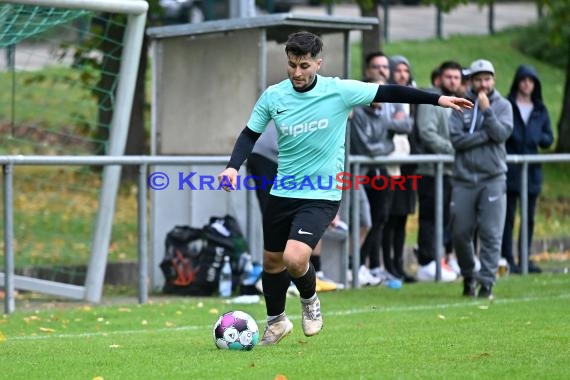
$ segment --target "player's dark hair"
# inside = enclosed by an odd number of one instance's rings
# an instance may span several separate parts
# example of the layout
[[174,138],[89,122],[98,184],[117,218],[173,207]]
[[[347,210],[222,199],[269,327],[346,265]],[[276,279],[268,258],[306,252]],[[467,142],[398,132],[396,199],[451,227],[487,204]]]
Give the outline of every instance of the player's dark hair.
[[371,61],[377,57],[384,57],[389,58],[381,51],[376,51],[374,52],[368,53],[365,58],[365,63],[367,67],[369,66]]
[[318,35],[305,31],[301,31],[289,35],[286,43],[285,50],[287,55],[291,54],[295,56],[300,57],[310,54],[312,58],[316,58],[322,51],[323,43],[321,39]]

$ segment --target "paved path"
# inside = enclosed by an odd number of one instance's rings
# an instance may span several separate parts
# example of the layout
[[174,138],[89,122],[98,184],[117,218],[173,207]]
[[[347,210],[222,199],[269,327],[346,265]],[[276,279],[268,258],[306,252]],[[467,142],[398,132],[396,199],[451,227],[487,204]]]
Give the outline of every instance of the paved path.
[[[436,8],[432,6],[393,6],[389,8],[388,17],[390,23],[388,37],[390,41],[427,39],[436,37]],[[445,37],[456,34],[488,34],[488,22],[489,7],[480,8],[474,3],[457,8],[448,14],[443,14],[443,36]],[[538,18],[537,6],[533,3],[503,3],[495,5],[495,30],[499,31],[507,27],[518,25],[525,25],[535,22]],[[341,4],[333,7],[333,15],[351,17],[357,17],[361,14],[355,5]],[[326,7],[297,7],[293,8],[293,13],[326,14]],[[379,11],[382,18],[382,6]]]

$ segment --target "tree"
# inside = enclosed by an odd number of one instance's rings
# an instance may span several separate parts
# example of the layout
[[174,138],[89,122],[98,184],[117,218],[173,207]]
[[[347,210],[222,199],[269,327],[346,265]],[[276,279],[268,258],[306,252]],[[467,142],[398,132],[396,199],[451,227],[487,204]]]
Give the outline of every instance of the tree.
[[[382,42],[380,24],[378,24],[373,26],[372,30],[362,32],[362,48],[361,71],[364,72],[366,63],[365,60],[366,55],[372,52],[377,51],[382,49]],[[366,17],[374,17],[380,19],[379,10],[378,12],[380,0],[356,0],[357,4],[360,9],[361,16]]]
[[[554,46],[562,47],[565,46],[570,50],[570,1],[566,0],[535,0],[538,7],[546,11],[544,15],[549,37]],[[558,136],[555,151],[560,153],[565,152],[570,152],[570,58],[566,57],[566,76],[561,114],[557,122]],[[459,5],[468,3],[468,0],[423,0],[424,3],[438,6],[446,13]],[[480,5],[493,4],[495,0],[476,0]]]
[[[570,50],[570,2],[567,0],[537,0],[538,5],[546,8],[547,14],[545,15],[548,34],[554,46],[560,47],[565,46]],[[566,57],[566,75],[561,114],[557,124],[558,136],[555,151],[561,153],[566,153],[570,152],[570,57]]]

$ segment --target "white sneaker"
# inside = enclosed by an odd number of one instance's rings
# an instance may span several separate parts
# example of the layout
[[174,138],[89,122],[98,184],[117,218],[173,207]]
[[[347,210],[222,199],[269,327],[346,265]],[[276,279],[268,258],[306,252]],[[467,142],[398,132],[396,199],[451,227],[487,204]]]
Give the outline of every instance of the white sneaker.
[[370,270],[370,274],[375,277],[381,280],[382,284],[390,288],[396,288],[398,289],[402,287],[402,281],[387,271],[383,268],[378,267]]
[[[423,266],[419,266],[416,276],[417,280],[426,282],[429,281],[435,281],[436,273],[436,266],[435,261],[432,261],[428,264]],[[457,278],[457,274],[447,267],[442,265],[441,270],[441,282],[454,282]]]
[[306,302],[306,300],[301,299],[302,313],[302,326],[305,336],[312,336],[318,334],[322,330],[323,324],[323,320],[322,315],[320,309],[320,303],[319,298],[315,296],[313,300]]
[[366,266],[362,265],[359,270],[358,277],[358,279],[360,286],[375,286],[379,285],[382,281],[382,279],[375,276],[371,274],[369,270]]
[[376,268],[370,269],[370,274],[375,277],[379,279],[382,282],[392,279],[396,278],[383,268],[377,267],[379,268]]
[[282,315],[270,323],[266,325],[265,330],[259,344],[263,346],[274,345],[280,342],[286,336],[292,332],[293,326],[292,322],[284,315]]
[[447,261],[447,265],[455,272],[457,276],[460,276],[461,272],[461,270],[458,264],[457,258],[455,256],[451,256]]

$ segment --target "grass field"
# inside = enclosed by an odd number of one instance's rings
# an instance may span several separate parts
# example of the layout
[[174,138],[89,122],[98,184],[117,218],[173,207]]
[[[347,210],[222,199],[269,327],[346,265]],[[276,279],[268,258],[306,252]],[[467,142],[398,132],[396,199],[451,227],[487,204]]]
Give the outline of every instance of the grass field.
[[526,276],[512,276],[498,280],[494,302],[466,299],[460,296],[460,284],[415,284],[396,290],[380,287],[321,294],[325,323],[323,333],[310,339],[303,336],[300,327],[298,299],[289,299],[287,310],[295,326],[292,334],[275,347],[257,347],[251,352],[219,351],[212,342],[211,326],[222,311],[240,309],[252,314],[263,329],[264,305],[227,305],[221,299],[155,298],[147,305],[137,305],[133,303],[115,304],[98,307],[54,304],[39,311],[22,311],[0,318],[0,336],[1,378],[12,379],[230,379],[390,379],[492,378],[567,379],[570,353],[570,329],[568,319],[570,308],[570,274]]

